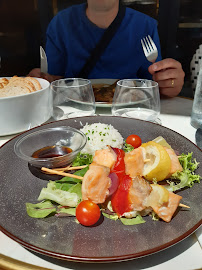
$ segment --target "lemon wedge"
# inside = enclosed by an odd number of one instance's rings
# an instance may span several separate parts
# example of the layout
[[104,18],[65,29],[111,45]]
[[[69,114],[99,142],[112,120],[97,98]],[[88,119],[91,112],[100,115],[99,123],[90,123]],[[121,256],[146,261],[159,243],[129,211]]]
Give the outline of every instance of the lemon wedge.
[[160,206],[168,202],[169,198],[169,191],[167,189],[160,185],[156,184],[151,184],[152,190],[145,203],[145,207],[146,206],[150,207],[149,206],[153,207]]
[[144,156],[147,161],[144,165],[143,174],[143,175],[148,181],[152,181],[155,179],[157,182],[165,179],[169,173],[171,168],[171,161],[169,156],[167,152],[163,146],[153,141],[151,141],[143,144],[140,146],[144,148]]

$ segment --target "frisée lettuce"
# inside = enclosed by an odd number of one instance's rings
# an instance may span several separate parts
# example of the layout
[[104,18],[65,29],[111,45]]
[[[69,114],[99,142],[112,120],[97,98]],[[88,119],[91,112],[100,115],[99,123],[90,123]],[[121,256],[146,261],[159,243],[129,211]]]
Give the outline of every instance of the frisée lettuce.
[[[169,184],[168,190],[173,192],[186,187],[192,187],[196,182],[200,183],[200,175],[195,174],[194,172],[198,167],[199,163],[194,158],[192,161],[192,156],[193,152],[187,154],[187,155],[183,153],[179,158],[179,161],[183,169],[183,171],[179,172],[180,171],[175,172],[171,177],[171,180],[173,181],[167,181]],[[176,182],[172,180],[177,180],[177,184]]]

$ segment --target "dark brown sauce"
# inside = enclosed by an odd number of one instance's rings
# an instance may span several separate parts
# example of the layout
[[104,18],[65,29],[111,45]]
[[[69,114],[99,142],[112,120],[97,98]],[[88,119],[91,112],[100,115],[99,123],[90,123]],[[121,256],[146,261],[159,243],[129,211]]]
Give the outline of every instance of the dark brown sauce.
[[49,146],[42,148],[34,152],[32,155],[33,158],[50,158],[62,156],[67,154],[73,151],[72,150],[72,149],[65,146]]

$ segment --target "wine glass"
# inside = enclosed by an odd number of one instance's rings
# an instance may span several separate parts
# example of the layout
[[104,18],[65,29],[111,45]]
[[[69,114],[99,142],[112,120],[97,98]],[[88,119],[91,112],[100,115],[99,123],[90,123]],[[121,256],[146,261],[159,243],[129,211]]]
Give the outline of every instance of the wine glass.
[[112,115],[139,119],[153,122],[160,123],[158,117],[160,113],[160,99],[158,83],[150,80],[142,79],[124,79],[117,82],[112,104]]
[[94,115],[96,107],[95,104],[95,100],[92,86],[90,81],[86,79],[78,78],[65,78],[67,79],[62,79],[51,82],[51,88],[53,96],[53,113],[52,117],[56,120],[60,120],[64,119],[77,117]]

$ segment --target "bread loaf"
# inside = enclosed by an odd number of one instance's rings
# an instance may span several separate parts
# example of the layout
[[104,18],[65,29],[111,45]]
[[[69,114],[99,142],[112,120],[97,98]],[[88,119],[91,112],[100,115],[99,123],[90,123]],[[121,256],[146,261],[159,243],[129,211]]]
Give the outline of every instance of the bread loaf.
[[15,96],[19,95],[28,94],[37,91],[41,89],[41,86],[38,80],[34,78],[30,77],[26,77],[24,78],[16,76],[13,76],[10,80],[3,78],[0,79],[0,97],[4,97]]
[[25,79],[26,78],[19,77],[15,76],[17,77],[13,77],[9,80],[9,84],[15,86],[25,86],[29,88],[30,92],[34,92],[36,90],[34,84],[31,82]]
[[8,83],[8,85],[4,87],[4,88],[0,90],[0,97],[3,97],[16,96],[30,93],[30,91],[28,87],[27,86],[17,85],[11,85],[13,84],[9,85]]
[[0,89],[4,88],[9,82],[9,80],[5,78],[0,78]]
[[32,77],[25,77],[25,81],[26,80],[30,82],[34,85],[35,89],[35,91],[42,89],[41,88],[41,86],[38,80]]

